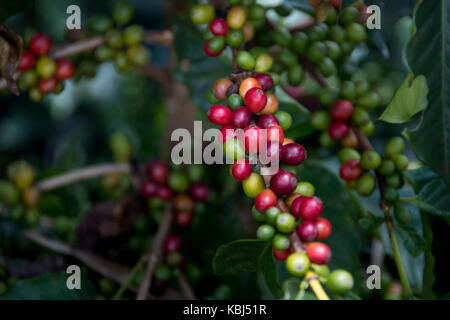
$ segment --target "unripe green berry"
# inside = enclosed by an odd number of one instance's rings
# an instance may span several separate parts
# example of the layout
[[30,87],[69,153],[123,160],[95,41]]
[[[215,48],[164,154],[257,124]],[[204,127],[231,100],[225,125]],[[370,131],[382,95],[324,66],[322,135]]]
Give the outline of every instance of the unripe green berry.
[[120,51],[118,52],[117,52],[115,56],[114,61],[115,66],[118,71],[124,73],[130,71],[132,67],[132,65],[127,56],[125,52]]
[[395,171],[396,167],[395,168],[395,163],[391,160],[387,159],[383,159],[380,166],[377,170],[377,172],[384,176],[388,176],[392,175]]
[[333,60],[334,61],[338,59],[341,55],[341,49],[339,45],[336,42],[329,40],[324,41],[324,42],[327,48],[329,58]]
[[309,39],[306,33],[302,32],[298,32],[294,34],[291,41],[291,47],[295,53],[303,53],[306,51],[309,40]]
[[273,58],[270,54],[264,53],[260,53],[256,58],[255,67],[255,71],[260,72],[266,72],[270,70],[273,64]]
[[291,275],[296,276],[304,276],[309,269],[310,265],[310,261],[306,254],[304,253],[293,253],[287,258],[286,262],[286,266],[287,270]]
[[379,95],[374,92],[369,92],[371,91],[363,93],[361,96],[358,97],[357,102],[358,106],[359,106],[366,109],[373,109],[379,106]]
[[333,293],[335,294],[342,295],[347,293],[352,290],[354,283],[352,275],[348,272],[344,270],[339,269],[334,271],[329,275],[329,276],[326,283],[327,288]]
[[192,22],[196,24],[208,24],[213,19],[215,15],[215,11],[213,6],[206,4],[198,4],[191,9],[190,15]]
[[345,30],[340,26],[338,25],[334,25],[330,27],[329,36],[331,40],[337,43],[341,43],[345,40],[346,34]]
[[329,87],[331,88],[326,88],[321,90],[320,95],[320,101],[324,106],[328,107],[335,102],[339,98],[340,94],[339,90],[337,88]]
[[397,170],[401,172],[401,171],[405,171],[408,167],[409,163],[409,161],[408,157],[402,154],[395,154],[391,156],[391,159],[394,163]]
[[401,223],[404,224],[408,224],[411,222],[412,218],[412,214],[410,210],[404,206],[398,203],[394,206],[394,215],[397,220]]
[[355,83],[356,92],[357,96],[359,96],[363,94],[369,90],[369,84],[367,80],[357,80]]
[[219,103],[220,101],[221,100],[217,99],[213,92],[213,90],[211,87],[207,92],[206,97],[207,100],[210,104],[214,105]]
[[225,37],[221,36],[214,36],[209,42],[209,48],[212,52],[216,53],[222,51],[224,48],[226,43],[225,41]]
[[251,54],[247,51],[240,51],[237,56],[236,63],[237,61],[238,66],[245,70],[253,70],[253,69],[255,66],[255,60]]
[[259,222],[263,222],[266,221],[266,216],[258,211],[254,205],[252,208],[252,215],[255,221]]
[[405,141],[400,137],[392,137],[387,143],[385,147],[385,154],[387,157],[391,157],[395,154],[401,154],[404,150],[406,146]]
[[283,28],[278,28],[272,33],[272,37],[275,44],[277,44],[282,47],[287,47],[290,45],[292,38],[291,34],[290,33],[287,29]]
[[357,180],[356,185],[356,190],[361,196],[365,196],[365,197],[369,196],[374,192],[376,185],[376,181],[375,177],[371,174],[369,173],[365,173]]
[[103,34],[105,33],[113,27],[113,22],[111,18],[105,15],[95,15],[97,16],[92,16],[88,21],[88,28],[92,33],[99,34]]
[[361,158],[361,157],[358,151],[354,149],[348,148],[342,148],[338,153],[338,158],[341,163],[344,163],[350,160],[360,160]]
[[356,22],[360,14],[358,9],[352,6],[348,6],[342,11],[340,17],[339,16],[339,20],[342,24],[347,25]]
[[273,226],[266,224],[262,224],[264,225],[259,226],[257,230],[257,237],[259,240],[266,241],[270,241],[274,236],[276,232]]
[[303,67],[299,64],[297,63],[289,67],[288,72],[288,80],[289,84],[293,86],[297,86],[300,85],[303,79]]
[[329,77],[336,73],[337,69],[336,68],[335,62],[334,64],[333,60],[328,57],[324,57],[319,63],[317,67],[324,77]]
[[295,219],[291,214],[287,213],[282,213],[277,216],[276,222],[276,226],[279,231],[283,233],[290,233],[294,230],[295,226]]
[[[278,60],[288,67],[298,64],[298,57],[290,50],[286,48],[282,50],[281,50],[278,56]],[[276,69],[272,69],[276,72],[278,72],[274,70]]]
[[327,53],[327,49],[326,45],[322,42],[316,41],[318,42],[313,42],[309,47],[307,51],[307,56],[310,61],[314,63],[316,63],[320,62],[324,58]]
[[7,206],[11,206],[16,205],[19,199],[19,192],[15,186],[11,183],[7,181],[0,181],[0,203],[3,205]]
[[361,128],[361,132],[365,135],[369,137],[370,136],[375,132],[375,126],[373,122],[371,121],[369,121],[369,122],[362,126]]
[[279,123],[279,124],[283,130],[287,130],[291,127],[292,123],[292,116],[288,113],[284,111],[278,110],[280,111],[275,112],[274,115],[277,119]]
[[387,187],[398,189],[402,187],[404,183],[402,176],[397,172],[394,172],[392,175],[385,177],[385,183]]
[[342,84],[341,91],[341,95],[346,99],[350,100],[354,100],[356,96],[356,89],[355,84],[351,81],[346,81]]
[[249,177],[242,182],[243,189],[245,194],[250,198],[256,198],[259,193],[263,190],[265,189],[265,184],[263,179],[261,175],[255,172],[252,172]]
[[242,97],[238,94],[233,94],[229,96],[227,100],[228,104],[229,107],[233,110],[234,110],[244,105],[242,104],[244,103]]
[[149,62],[150,58],[150,51],[146,48],[144,46],[138,45],[134,45],[136,46],[130,46],[127,50],[127,57],[132,64],[138,66],[143,66],[147,64]]
[[240,30],[231,30],[227,33],[226,38],[226,43],[232,47],[237,47],[241,45],[244,41],[244,35],[242,31]]
[[327,131],[323,131],[320,136],[319,139],[319,143],[324,147],[330,147],[334,145],[336,141],[332,140]]
[[131,142],[127,136],[124,133],[120,132],[116,132],[111,136],[110,141],[110,147],[114,156],[116,160],[117,161],[121,162],[128,161],[131,156],[132,152],[132,146]]
[[393,188],[387,188],[384,193],[384,199],[388,202],[392,204],[394,204],[398,201],[399,197],[397,190]]
[[360,42],[365,41],[367,37],[367,33],[365,28],[363,25],[356,23],[352,23],[346,26],[346,33],[347,39],[348,39],[353,42]]
[[38,76],[35,70],[33,69],[32,69],[22,72],[18,80],[18,86],[20,90],[25,91],[34,86],[38,80]]
[[228,139],[224,144],[224,151],[227,158],[234,161],[241,159],[245,157],[245,150],[242,144],[239,140],[234,138],[235,139]]
[[265,211],[265,220],[267,223],[271,225],[275,225],[277,220],[278,214],[279,216],[281,212],[280,211],[277,207],[271,207]]
[[307,197],[309,197],[313,196],[315,192],[315,188],[314,187],[311,183],[306,181],[303,181],[298,183],[296,188],[293,193],[297,193]]
[[36,63],[36,71],[40,78],[48,79],[49,78],[53,76],[56,71],[57,67],[56,63],[54,60],[47,56],[42,56],[40,57],[39,57]]
[[318,130],[326,130],[329,126],[331,122],[331,118],[328,112],[327,112],[323,110],[321,110],[314,112],[311,116],[311,123],[312,127]]
[[117,24],[119,25],[123,25],[127,23],[131,20],[132,17],[134,12],[134,8],[132,4],[129,1],[125,0],[120,0],[115,6],[113,10],[113,17]]
[[102,45],[97,48],[94,53],[95,57],[98,61],[103,62],[108,60],[113,59],[116,53],[114,49],[111,47],[107,45]]
[[367,151],[362,154],[361,161],[361,167],[367,170],[374,170],[378,168],[380,166],[381,162],[381,158],[379,154],[377,152],[373,151]]
[[179,193],[187,191],[189,187],[189,181],[187,177],[183,172],[179,171],[173,171],[169,176],[168,180],[168,184],[170,188]]
[[352,115],[352,119],[355,124],[359,126],[363,126],[367,124],[370,120],[370,114],[364,109],[360,107],[356,107],[353,112]]
[[136,45],[143,41],[144,37],[144,32],[143,28],[139,25],[131,25],[125,29],[123,36],[124,42],[129,46]]
[[283,234],[278,233],[274,236],[273,241],[273,247],[275,247],[275,249],[282,251],[289,249],[290,245],[290,240],[288,236]]
[[29,96],[30,100],[31,100],[36,103],[41,101],[43,98],[43,94],[38,87],[32,87],[29,92]]

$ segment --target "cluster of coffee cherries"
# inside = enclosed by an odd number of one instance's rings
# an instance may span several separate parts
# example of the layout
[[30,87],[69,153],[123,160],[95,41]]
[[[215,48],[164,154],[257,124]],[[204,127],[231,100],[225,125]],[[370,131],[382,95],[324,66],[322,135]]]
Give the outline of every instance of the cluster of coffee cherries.
[[39,102],[45,94],[54,93],[60,93],[64,88],[64,81],[71,78],[75,72],[75,67],[71,60],[63,58],[55,60],[48,56],[52,45],[52,39],[43,33],[36,33],[31,38],[29,42],[28,49],[22,52],[17,69],[21,73],[18,80],[18,86],[21,91],[29,90],[29,96],[32,101]]
[[128,23],[132,19],[134,12],[134,8],[129,1],[120,1],[113,7],[112,17],[105,15],[97,15],[90,18],[88,22],[88,31],[93,34],[98,35],[103,35],[105,38],[105,43],[97,48],[94,53],[95,58],[98,62],[113,61],[116,68],[120,72],[126,72],[130,70],[134,67],[140,67],[146,65],[149,61],[151,56],[150,52],[142,43],[145,37],[145,32],[142,26],[138,25],[131,25],[123,29],[122,27]]
[[35,172],[31,165],[28,162],[21,160],[8,164],[7,173],[7,180],[0,180],[0,207],[7,210],[8,217],[15,221],[24,221],[29,226],[34,226],[40,221],[40,213],[38,209],[40,194],[38,190],[32,186],[35,178]]

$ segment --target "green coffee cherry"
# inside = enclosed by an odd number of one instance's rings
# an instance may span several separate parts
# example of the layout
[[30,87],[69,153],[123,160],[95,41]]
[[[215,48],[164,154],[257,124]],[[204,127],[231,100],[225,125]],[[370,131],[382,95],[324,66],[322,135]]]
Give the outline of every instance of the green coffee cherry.
[[357,180],[356,185],[356,190],[361,196],[365,196],[365,197],[369,196],[374,192],[376,185],[376,181],[375,177],[371,174],[369,173],[365,173]]
[[301,84],[301,82],[303,79],[303,67],[299,64],[295,64],[291,66],[290,66],[288,70],[288,80],[289,84],[293,86],[297,86]]
[[404,150],[406,146],[404,140],[400,137],[392,137],[387,143],[385,147],[385,155],[388,157],[390,157],[394,155],[395,154],[401,154]]
[[277,119],[279,123],[279,124],[283,130],[287,130],[291,127],[292,123],[292,116],[288,113],[284,111],[278,110],[280,111],[275,112],[274,115]]
[[190,13],[190,16],[193,23],[198,24],[208,24],[213,19],[215,15],[215,11],[213,6],[206,4],[200,4],[193,7]]
[[259,226],[257,230],[257,237],[259,240],[266,241],[270,241],[274,236],[276,232],[273,226],[266,224],[262,224],[264,225]]
[[377,170],[377,172],[384,176],[388,176],[392,175],[395,171],[396,167],[395,168],[395,163],[391,160],[387,159],[383,159],[380,166]]
[[296,276],[304,276],[309,269],[310,265],[310,261],[306,254],[304,253],[293,253],[287,258],[286,262],[286,266],[287,270],[291,275]]
[[238,94],[233,94],[229,96],[227,100],[228,106],[233,110],[234,110],[244,105],[242,104],[244,103],[242,97]]
[[354,149],[348,148],[342,148],[338,153],[338,158],[340,162],[340,163],[344,163],[350,160],[360,160],[361,157],[358,151]]
[[258,211],[254,205],[252,208],[252,215],[255,221],[260,222],[265,222],[266,220],[266,216]]
[[[279,53],[278,58],[278,60],[288,67],[295,65],[298,63],[298,58],[293,52],[288,49],[284,49]],[[272,67],[272,69],[274,72],[281,73],[277,71],[276,71],[274,67]],[[274,65],[278,62],[276,61],[275,61]],[[283,71],[283,69],[280,70]]]
[[404,183],[402,176],[397,172],[393,172],[395,173],[391,175],[386,177],[385,178],[385,183],[387,187],[398,189],[402,187]]
[[329,275],[329,276],[326,283],[327,288],[333,293],[335,294],[342,295],[347,293],[352,290],[354,283],[352,275],[348,272],[344,270],[339,269],[334,271]]
[[287,250],[290,246],[290,241],[288,236],[283,234],[278,233],[274,236],[273,241],[273,247],[275,247],[275,249],[282,251]]
[[355,46],[352,42],[348,41],[342,41],[344,42],[340,43],[341,49],[344,54],[350,54],[353,50],[355,47]]
[[321,41],[326,39],[328,32],[328,27],[325,23],[321,23],[313,26],[312,26],[308,32],[308,37],[309,37],[311,41]]
[[282,213],[277,216],[276,223],[277,230],[278,230],[283,233],[290,233],[294,230],[295,226],[295,219],[291,214],[287,213]]
[[243,189],[245,194],[250,198],[256,198],[256,197],[261,191],[265,189],[265,184],[263,179],[261,175],[255,172],[252,172],[248,178],[242,182]]
[[40,214],[38,210],[36,209],[30,208],[25,211],[25,220],[26,224],[30,227],[32,227],[38,224],[40,220]]
[[224,144],[224,151],[227,158],[234,161],[241,159],[245,157],[245,150],[242,144],[239,140],[234,138],[235,139],[228,139]]
[[327,48],[329,58],[333,60],[334,61],[340,58],[342,52],[340,46],[336,42],[329,40],[324,41],[324,42]]
[[30,100],[36,103],[41,101],[43,98],[43,94],[38,87],[32,87],[29,92],[29,96]]
[[315,188],[314,187],[311,183],[306,181],[303,181],[298,183],[296,188],[293,193],[297,193],[307,197],[309,197],[313,196],[315,192]]
[[22,205],[17,205],[19,206],[15,206],[9,210],[9,214],[8,215],[10,219],[17,222],[21,220],[24,214],[24,209]]
[[319,139],[319,143],[324,147],[330,147],[334,145],[336,141],[332,140],[327,131],[323,131],[320,136]]
[[271,207],[265,211],[265,220],[267,223],[271,225],[275,225],[277,220],[278,214],[279,216],[281,212],[280,211],[277,207]]
[[358,106],[359,106],[366,109],[373,109],[379,106],[379,96],[374,92],[366,92],[362,94],[362,95],[358,97],[357,102]]
[[292,38],[291,34],[287,29],[283,28],[277,28],[272,34],[272,38],[275,44],[277,44],[282,47],[287,47],[290,45]]
[[114,156],[116,160],[116,161],[123,162],[128,161],[132,154],[132,146],[131,142],[127,136],[124,133],[120,132],[116,132],[111,136],[110,141],[110,147]]
[[209,43],[209,48],[211,51],[216,53],[222,51],[224,48],[226,43],[225,41],[225,37],[221,36],[216,36],[212,38]]
[[314,112],[311,116],[311,123],[312,127],[318,130],[326,130],[329,126],[331,122],[331,118],[328,112],[324,111],[324,110]]
[[255,21],[261,20],[264,19],[265,15],[265,10],[263,6],[256,4],[252,4],[248,9],[248,19]]
[[387,188],[384,193],[384,199],[388,202],[392,204],[394,204],[398,201],[399,197],[397,190],[393,188]]
[[0,182],[0,203],[7,206],[12,206],[18,203],[19,197],[19,192],[15,186],[11,183],[7,181],[3,180],[1,181]]
[[329,77],[336,73],[336,66],[334,62],[328,57],[324,57],[320,63],[318,64],[318,68],[321,73],[326,77]]
[[333,7],[331,7],[328,15],[325,21],[328,24],[334,24],[336,22],[338,15],[338,14],[335,8]]
[[30,69],[25,71],[20,74],[18,81],[18,86],[20,90],[25,91],[34,86],[38,80],[38,76],[35,70],[34,69]]
[[307,51],[307,56],[310,61],[314,63],[318,63],[319,62],[324,58],[327,53],[327,49],[326,45],[322,42],[316,41],[318,42],[313,42],[309,47]]
[[39,57],[36,63],[36,71],[40,78],[48,79],[49,78],[53,76],[56,71],[57,66],[55,61],[47,56],[43,56]]
[[244,35],[242,31],[240,30],[231,30],[227,33],[226,38],[226,43],[232,47],[237,47],[241,45],[244,41]]
[[114,49],[111,47],[107,45],[102,45],[104,46],[100,46],[96,49],[95,50],[94,54],[96,59],[101,62],[102,62],[113,59],[116,53]]
[[352,23],[346,26],[346,33],[347,39],[348,39],[353,42],[361,42],[366,40],[367,38],[367,33],[365,28],[366,27],[362,25],[357,23]]
[[340,26],[338,25],[334,25],[330,27],[329,34],[330,39],[335,42],[340,44],[341,43],[345,40],[346,34],[345,30]]
[[247,51],[240,51],[237,56],[237,59],[236,59],[238,66],[245,70],[252,70],[255,66],[255,60],[251,54]]
[[170,188],[179,193],[187,191],[189,187],[189,181],[187,177],[183,172],[179,171],[173,171],[169,176],[168,180],[168,184]]
[[355,124],[359,126],[363,126],[367,124],[370,120],[370,114],[364,109],[360,107],[356,107],[352,115],[352,119]]
[[309,39],[306,33],[302,32],[298,32],[294,34],[291,41],[291,46],[292,50],[296,53],[303,53],[306,51],[309,40]]
[[266,72],[270,70],[273,64],[273,58],[270,54],[264,53],[260,53],[256,58],[255,67],[255,71],[260,72]]
[[356,8],[352,6],[349,6],[345,8],[341,13],[339,20],[342,24],[347,25],[356,22],[359,16],[359,10]]
[[394,162],[395,166],[398,171],[404,171],[408,168],[409,162],[409,161],[408,157],[402,154],[395,154],[391,156],[391,160]]
[[144,29],[139,25],[131,25],[125,29],[123,36],[124,42],[129,46],[136,45],[143,41],[144,37]]
[[220,100],[216,98],[213,92],[213,89],[211,88],[207,91],[206,98],[209,103],[214,105],[219,103],[220,101]]
[[341,95],[346,99],[350,100],[354,100],[356,96],[356,89],[355,84],[351,81],[346,81],[342,84],[341,91]]
[[134,45],[136,46],[130,46],[127,50],[127,57],[132,64],[138,66],[143,66],[147,64],[149,62],[150,58],[150,51],[146,48],[144,46],[138,45]]
[[412,218],[412,214],[410,210],[406,207],[398,203],[394,206],[394,215],[397,220],[401,223],[404,224],[408,224],[411,222]]
[[88,21],[88,30],[96,34],[103,34],[105,33],[113,27],[113,21],[108,16],[104,15],[95,15],[97,16],[92,16]]
[[367,151],[362,154],[361,161],[361,167],[367,170],[374,170],[378,168],[380,166],[381,162],[381,158],[379,154],[377,152],[373,151]]
[[356,94],[359,96],[363,94],[369,90],[369,84],[367,80],[358,80],[355,82]]
[[130,71],[132,67],[132,65],[128,58],[127,57],[126,53],[120,51],[116,53],[114,60],[115,66],[117,70],[118,71],[124,73]]
[[361,129],[362,133],[367,136],[369,137],[370,136],[375,132],[375,126],[373,122],[371,121],[369,121],[369,122],[362,126]]
[[132,17],[134,12],[134,8],[132,4],[128,1],[124,0],[118,2],[115,6],[113,10],[113,18],[116,22],[119,25],[123,25],[127,23],[131,20]]
[[103,277],[99,280],[99,287],[102,293],[108,295],[113,293],[115,289],[115,283],[111,280],[107,278]]
[[188,166],[188,177],[191,182],[198,182],[200,181],[204,178],[205,174],[205,167],[201,164],[192,164]]
[[329,88],[328,88],[321,90],[320,95],[320,101],[324,106],[328,107],[335,102],[339,98],[340,94],[339,90],[336,88],[331,87]]

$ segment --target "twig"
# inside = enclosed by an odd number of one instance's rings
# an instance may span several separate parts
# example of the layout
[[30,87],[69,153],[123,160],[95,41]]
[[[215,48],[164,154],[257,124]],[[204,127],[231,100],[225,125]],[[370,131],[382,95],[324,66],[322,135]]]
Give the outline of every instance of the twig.
[[166,204],[166,208],[161,222],[158,229],[151,249],[148,253],[148,261],[143,279],[137,293],[136,298],[138,300],[144,300],[146,297],[148,292],[151,287],[153,273],[157,263],[161,258],[162,252],[161,254],[163,243],[169,231],[172,219],[172,212],[170,206]]
[[168,72],[161,68],[151,64],[150,65],[146,65],[137,69],[140,71],[146,76],[149,78],[154,80],[164,86],[166,86],[170,83],[168,81],[170,77],[168,73]]
[[329,86],[328,82],[318,69],[310,62],[306,56],[302,54],[299,58],[300,62],[308,73],[317,81],[322,88],[328,88]]
[[108,163],[106,164],[96,165],[80,169],[75,170],[53,177],[48,178],[40,181],[35,187],[41,192],[48,191],[64,186],[75,183],[81,181],[98,177],[106,175],[112,173],[131,173],[131,166],[127,163]]
[[196,297],[194,292],[188,281],[183,272],[179,271],[181,272],[178,272],[178,282],[180,286],[182,294],[189,300],[196,300]]
[[120,300],[124,292],[128,289],[132,282],[136,277],[142,269],[143,265],[147,259],[147,255],[143,256],[138,262],[129,273],[129,274],[126,280],[121,286],[113,297],[112,300]]

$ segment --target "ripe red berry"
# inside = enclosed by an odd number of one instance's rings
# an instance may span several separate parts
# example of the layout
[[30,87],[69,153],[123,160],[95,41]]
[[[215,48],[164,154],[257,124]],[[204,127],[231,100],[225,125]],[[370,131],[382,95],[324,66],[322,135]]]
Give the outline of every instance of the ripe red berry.
[[210,192],[210,188],[205,183],[199,182],[198,182],[191,184],[191,185],[189,190],[190,194],[194,200],[201,202],[208,200],[208,199]]
[[165,201],[172,199],[174,195],[174,192],[168,186],[164,185],[160,186],[159,186],[157,194],[158,197],[163,200],[167,200]]
[[163,245],[163,251],[165,254],[176,251],[180,251],[180,250],[182,246],[182,242],[181,238],[177,235],[173,234],[171,234],[166,237],[166,238]]
[[277,141],[281,143],[283,142],[284,138],[284,134],[283,130],[279,125],[275,124],[276,125],[272,125],[267,128],[266,127],[267,133],[267,141]]
[[213,95],[219,100],[221,101],[227,99],[227,93],[228,89],[234,84],[227,78],[221,78],[217,80],[216,81],[212,88]]
[[235,138],[236,136],[235,127],[231,125],[225,125],[220,129],[220,133],[218,138],[220,143],[222,144],[226,141],[231,138]]
[[342,0],[330,0],[330,4],[337,10],[339,10],[341,5]]
[[275,193],[270,189],[265,189],[259,193],[255,199],[255,208],[261,213],[265,213],[267,209],[276,205],[277,201],[277,197]]
[[347,124],[343,122],[336,122],[331,124],[328,130],[329,135],[333,140],[338,141],[342,140],[345,136],[346,137],[349,131],[349,128]]
[[257,120],[257,124],[260,128],[265,129],[273,125],[279,125],[278,119],[273,115],[271,114],[263,114],[259,116]]
[[290,211],[293,216],[298,219],[301,216],[300,212],[301,214],[300,208],[303,201],[306,197],[300,195],[293,200],[291,204]]
[[247,108],[243,106],[238,108],[232,112],[230,121],[233,126],[237,128],[244,128],[249,125],[252,119],[251,113],[250,112]]
[[361,175],[363,171],[359,160],[353,159],[355,160],[349,160],[342,164],[341,168],[340,169],[340,175],[343,180],[348,181],[352,181],[358,179]]
[[314,196],[312,197],[307,197],[302,200],[299,208],[300,212],[300,216],[304,219],[309,220],[313,220],[317,218],[322,212],[323,208],[323,204],[321,200]]
[[18,65],[17,69],[21,71],[25,71],[30,69],[35,65],[36,59],[33,53],[32,53],[28,51],[23,51],[19,61],[19,65]]
[[250,175],[252,171],[251,165],[247,159],[240,159],[234,163],[232,167],[232,174],[234,178],[240,181],[247,179]]
[[44,79],[40,79],[38,83],[38,87],[41,92],[45,94],[53,92],[57,87],[58,83],[58,82],[55,78],[51,77],[53,78]]
[[32,37],[29,44],[29,48],[32,53],[39,56],[46,55],[50,50],[52,44],[52,40],[43,33],[37,33],[32,36]]
[[245,104],[252,113],[257,113],[261,112],[264,108],[267,102],[267,97],[263,90],[259,88],[253,88],[249,90],[248,90],[246,94],[245,93],[244,102]]
[[259,151],[260,144],[264,143],[262,134],[261,130],[258,126],[254,125],[250,125],[244,129],[244,146],[246,151],[249,152],[255,153]]
[[150,178],[152,180],[160,184],[166,184],[170,170],[168,165],[165,163],[161,161],[148,161],[146,165],[146,168],[147,174]]
[[291,251],[290,249],[284,250],[278,250],[273,247],[273,254],[276,259],[280,261],[285,261],[288,257],[290,255]]
[[175,218],[176,225],[182,228],[186,228],[190,226],[192,223],[193,218],[193,214],[191,212],[183,211],[179,211],[178,213],[177,211]]
[[207,56],[212,57],[216,57],[220,55],[223,51],[223,49],[217,52],[212,51],[210,48],[209,43],[211,39],[209,40],[207,40],[204,45],[204,51]]
[[331,257],[331,251],[329,247],[325,244],[320,242],[312,242],[307,246],[306,251],[307,255],[311,262],[317,264],[321,265],[326,264],[330,261]]
[[212,33],[217,36],[226,36],[226,35],[228,32],[228,25],[225,19],[221,18],[214,18],[210,23],[209,28]]
[[144,196],[149,198],[152,197],[157,196],[158,192],[158,188],[159,188],[158,184],[152,181],[145,181],[143,185],[141,191]]
[[331,223],[327,219],[322,217],[318,217],[318,218],[314,220],[315,224],[316,227],[318,231],[316,239],[319,240],[324,240],[328,238],[331,235],[332,229]]
[[296,166],[301,164],[305,161],[306,157],[306,151],[304,147],[299,144],[295,143],[291,143],[289,144],[283,145],[281,153],[282,161],[285,165],[292,166]]
[[305,220],[298,226],[297,231],[297,232],[299,236],[302,241],[308,241],[306,242],[314,241],[317,237],[318,233],[318,229],[316,225],[313,221],[309,220]]
[[231,109],[223,105],[214,105],[208,110],[207,115],[208,119],[214,124],[219,125],[226,125],[230,123],[232,113]]
[[280,196],[284,196],[289,194],[293,192],[295,189],[298,183],[298,179],[297,178],[293,173],[281,170],[279,170],[279,172],[272,176],[271,180],[270,181],[270,186],[273,191]]
[[56,78],[59,80],[63,80],[71,78],[74,74],[75,73],[75,69],[74,65],[71,60],[63,58],[63,59],[58,60],[57,63]]
[[273,80],[271,76],[267,74],[263,73],[259,73],[252,76],[255,79],[261,84],[263,90],[266,91],[271,90],[273,87]]
[[353,105],[350,101],[346,100],[338,100],[330,106],[330,114],[331,118],[335,121],[342,121],[346,120],[350,118],[352,114],[354,109]]

